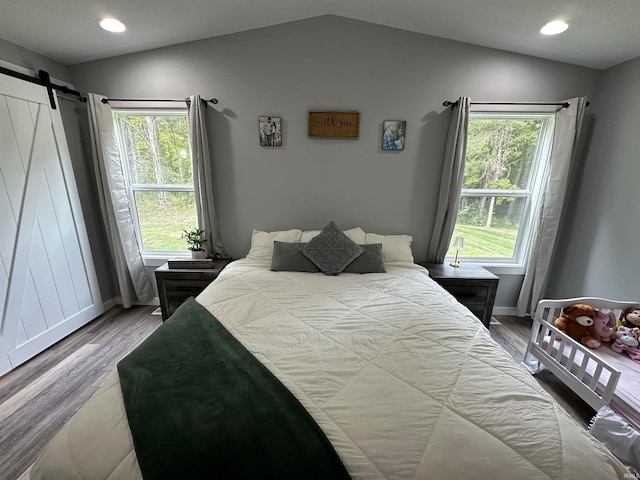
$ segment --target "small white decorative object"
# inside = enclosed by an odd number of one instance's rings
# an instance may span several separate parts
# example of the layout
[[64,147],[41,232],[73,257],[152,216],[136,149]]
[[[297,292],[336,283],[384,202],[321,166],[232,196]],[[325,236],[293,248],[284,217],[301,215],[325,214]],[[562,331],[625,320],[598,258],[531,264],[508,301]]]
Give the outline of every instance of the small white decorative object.
[[460,263],[458,262],[458,258],[459,250],[465,249],[464,248],[464,237],[459,236],[455,238],[452,246],[456,249],[456,253],[454,261],[449,264],[451,266],[456,268],[460,267]]

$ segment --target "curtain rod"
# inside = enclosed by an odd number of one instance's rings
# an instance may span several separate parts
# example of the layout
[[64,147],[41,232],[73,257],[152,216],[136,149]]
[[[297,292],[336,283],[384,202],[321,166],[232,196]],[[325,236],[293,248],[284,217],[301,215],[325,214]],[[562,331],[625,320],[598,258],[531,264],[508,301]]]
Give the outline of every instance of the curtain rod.
[[[102,97],[100,101],[104,104],[106,104],[110,101],[133,102],[186,102],[188,105],[190,101],[189,97],[182,99],[126,99],[110,98]],[[210,99],[201,99],[205,104],[205,108],[209,102],[214,105],[219,103],[218,99],[214,98]]]
[[78,96],[80,101],[86,102],[86,98],[81,96],[80,92],[69,88],[69,87],[52,83],[48,72],[42,70],[38,70],[38,76],[37,78],[0,66],[0,73],[35,84],[46,87],[52,109],[57,109],[56,105],[53,90],[56,90],[63,93]]
[[[472,105],[521,105],[544,106],[560,106],[564,109],[570,106],[570,102],[471,102]],[[447,107],[450,106],[454,107],[458,105],[458,101],[452,102],[447,100],[443,102],[443,106]]]

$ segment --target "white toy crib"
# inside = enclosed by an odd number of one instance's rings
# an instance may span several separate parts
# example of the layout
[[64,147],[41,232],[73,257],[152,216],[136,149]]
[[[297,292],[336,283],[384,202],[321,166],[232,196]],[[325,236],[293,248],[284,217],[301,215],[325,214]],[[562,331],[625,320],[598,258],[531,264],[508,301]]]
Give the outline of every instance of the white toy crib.
[[538,373],[544,366],[555,375],[596,411],[607,404],[637,429],[640,429],[640,365],[630,359],[625,355],[613,352],[605,342],[599,349],[589,349],[563,333],[554,326],[555,319],[559,317],[563,307],[578,303],[587,304],[606,313],[612,310],[618,319],[621,312],[631,306],[638,305],[638,302],[616,301],[592,297],[575,298],[554,300],[541,300],[535,312],[532,328],[523,363],[531,373]]

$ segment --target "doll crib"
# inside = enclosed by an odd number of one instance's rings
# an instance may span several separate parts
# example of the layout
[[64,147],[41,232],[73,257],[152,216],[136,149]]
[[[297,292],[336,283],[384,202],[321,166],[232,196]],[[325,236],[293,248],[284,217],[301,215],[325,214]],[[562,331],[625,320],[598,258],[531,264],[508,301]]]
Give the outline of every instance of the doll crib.
[[607,343],[603,343],[598,349],[589,349],[563,333],[554,326],[555,319],[560,316],[562,308],[577,303],[585,303],[606,313],[612,310],[618,319],[623,310],[639,302],[616,301],[593,297],[581,297],[568,299],[548,300],[540,300],[535,313],[531,333],[525,354],[523,364],[532,374],[539,373],[544,367],[550,371],[596,411],[607,404],[635,428],[640,431],[640,365],[623,354],[612,351]]

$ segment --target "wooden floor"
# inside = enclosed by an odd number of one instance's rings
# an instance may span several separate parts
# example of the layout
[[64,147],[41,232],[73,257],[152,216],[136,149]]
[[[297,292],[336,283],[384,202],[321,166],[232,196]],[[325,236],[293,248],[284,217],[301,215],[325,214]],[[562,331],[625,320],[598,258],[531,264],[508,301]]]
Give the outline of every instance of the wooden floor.
[[16,480],[30,467],[39,452],[55,434],[101,385],[106,375],[114,370],[118,361],[124,357],[161,324],[161,316],[151,314],[157,307],[135,307],[125,310],[120,307],[115,307],[36,357],[0,378],[0,480]]
[[[17,480],[29,468],[41,450],[69,418],[86,402],[102,383],[106,375],[114,370],[118,361],[134,348],[161,324],[161,317],[151,313],[156,307],[136,307],[126,310],[116,307],[20,367],[0,378],[0,480]],[[499,316],[492,323],[490,330],[492,337],[506,349],[516,360],[521,361],[531,325],[531,319]],[[546,371],[536,377],[545,389],[560,402],[579,423],[586,427],[594,411]]]

